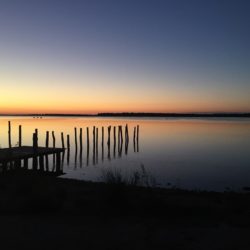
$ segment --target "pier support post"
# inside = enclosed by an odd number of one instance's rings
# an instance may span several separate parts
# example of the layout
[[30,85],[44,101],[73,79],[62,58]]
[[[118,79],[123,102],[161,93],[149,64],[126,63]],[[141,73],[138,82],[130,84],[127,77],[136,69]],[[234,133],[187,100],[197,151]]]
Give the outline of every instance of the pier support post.
[[61,132],[61,136],[62,148],[65,149],[64,136],[63,132]]
[[52,131],[53,144],[53,148],[55,148],[56,144],[56,140],[54,131]]
[[23,126],[19,125],[19,147],[23,146],[22,145],[22,127]]
[[45,145],[47,149],[49,146],[49,131],[46,131],[46,138]]
[[78,147],[77,138],[77,128],[76,127],[74,128],[75,134],[75,149],[77,152]]
[[11,123],[12,122],[8,121],[8,138],[9,148],[11,148],[12,147],[11,142]]

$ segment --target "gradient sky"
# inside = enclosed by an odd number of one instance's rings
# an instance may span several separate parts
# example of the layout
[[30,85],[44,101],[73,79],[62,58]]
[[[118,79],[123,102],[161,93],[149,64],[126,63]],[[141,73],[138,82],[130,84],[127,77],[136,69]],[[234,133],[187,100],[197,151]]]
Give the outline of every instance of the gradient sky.
[[219,112],[250,112],[250,1],[245,0],[171,0],[63,0],[0,0],[0,113],[85,113],[130,111],[135,112]]

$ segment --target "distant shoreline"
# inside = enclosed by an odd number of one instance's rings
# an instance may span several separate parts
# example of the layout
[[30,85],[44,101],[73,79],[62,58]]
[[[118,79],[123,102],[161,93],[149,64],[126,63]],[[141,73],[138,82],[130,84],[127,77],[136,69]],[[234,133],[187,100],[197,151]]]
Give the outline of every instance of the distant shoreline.
[[16,117],[20,116],[33,117],[142,117],[165,118],[163,117],[170,118],[193,118],[191,117],[197,118],[201,117],[222,118],[250,118],[250,113],[139,113],[127,112],[123,112],[121,113],[108,113],[86,114],[60,114],[56,113],[52,114],[0,114],[0,116],[12,116]]

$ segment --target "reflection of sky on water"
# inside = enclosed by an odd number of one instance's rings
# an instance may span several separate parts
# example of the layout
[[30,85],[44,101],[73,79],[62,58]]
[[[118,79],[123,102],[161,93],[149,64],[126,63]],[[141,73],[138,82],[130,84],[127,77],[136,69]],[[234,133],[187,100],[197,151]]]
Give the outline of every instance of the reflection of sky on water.
[[[68,155],[66,150],[64,158],[64,177],[91,180],[100,180],[102,169],[111,168],[120,169],[124,174],[128,174],[134,170],[139,170],[142,163],[146,170],[154,176],[158,184],[163,185],[170,183],[179,187],[190,188],[223,190],[227,187],[237,189],[250,184],[250,119],[148,119],[100,118],[48,118],[38,119],[18,117],[1,117],[0,122],[0,147],[7,147],[7,121],[12,120],[12,142],[13,146],[18,140],[18,125],[23,124],[23,145],[31,145],[32,133],[36,127],[39,132],[39,145],[44,147],[46,131],[55,131],[57,147],[61,147],[61,132],[64,132],[64,140],[69,133],[71,144],[69,162],[67,162]],[[114,155],[113,132],[113,127],[124,126],[128,124],[130,137],[127,154],[125,154],[125,146],[123,142],[122,155],[119,156],[117,143]],[[83,127],[83,150],[81,156],[79,145],[76,156],[75,151],[74,130],[76,126],[79,137],[79,129]],[[99,128],[98,153],[93,159],[92,134],[93,125]],[[139,152],[134,152],[133,141],[133,128],[140,123]],[[108,153],[107,140],[107,126],[112,126],[111,133],[110,158]],[[90,139],[89,158],[87,158],[86,135],[86,126],[90,129]],[[104,147],[102,153],[101,138],[101,126],[105,127]],[[52,138],[50,134],[50,145],[52,145]]]

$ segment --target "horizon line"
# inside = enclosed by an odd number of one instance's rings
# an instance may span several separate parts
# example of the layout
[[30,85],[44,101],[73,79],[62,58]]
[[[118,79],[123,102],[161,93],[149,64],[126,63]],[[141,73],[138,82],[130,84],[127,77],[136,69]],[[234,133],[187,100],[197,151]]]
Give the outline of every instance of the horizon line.
[[135,116],[142,117],[166,117],[187,116],[191,117],[208,116],[213,117],[211,116],[217,117],[215,116],[224,117],[250,117],[250,112],[102,112],[100,113],[87,114],[85,113],[13,113],[9,114],[7,113],[0,113],[0,116],[31,116],[35,117],[52,116],[94,116],[126,116],[137,117]]

